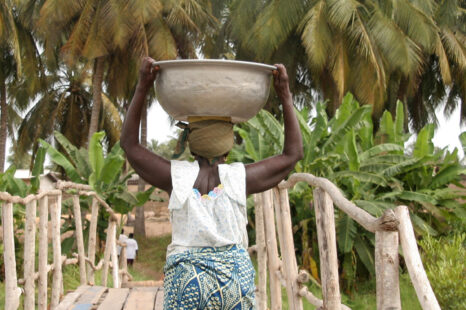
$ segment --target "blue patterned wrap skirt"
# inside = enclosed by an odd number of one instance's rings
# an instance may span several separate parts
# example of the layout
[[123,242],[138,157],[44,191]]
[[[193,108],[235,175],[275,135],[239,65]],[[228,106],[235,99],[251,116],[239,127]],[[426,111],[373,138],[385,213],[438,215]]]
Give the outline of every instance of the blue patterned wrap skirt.
[[191,249],[178,254],[169,255],[164,270],[165,274],[164,283],[164,309],[188,310],[195,309],[230,310],[255,309],[255,292],[254,277],[255,273],[248,253],[243,247],[236,245],[221,247],[211,247]]

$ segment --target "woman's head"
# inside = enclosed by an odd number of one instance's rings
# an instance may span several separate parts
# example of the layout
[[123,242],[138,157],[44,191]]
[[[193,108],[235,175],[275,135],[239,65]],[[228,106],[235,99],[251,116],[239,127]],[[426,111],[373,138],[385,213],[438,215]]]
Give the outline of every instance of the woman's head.
[[207,159],[211,159],[216,158],[228,153],[232,148],[234,144],[234,139],[233,124],[230,122],[215,120],[205,120],[197,122],[193,122],[189,124],[189,130],[188,141],[191,152]]
[[184,150],[184,146],[187,141],[188,145],[192,154],[206,159],[210,161],[215,161],[227,155],[234,145],[234,136],[233,125],[230,121],[215,119],[199,119],[201,120],[192,121],[188,124],[182,124],[185,130],[181,136],[177,146],[177,149],[173,158],[177,158]]

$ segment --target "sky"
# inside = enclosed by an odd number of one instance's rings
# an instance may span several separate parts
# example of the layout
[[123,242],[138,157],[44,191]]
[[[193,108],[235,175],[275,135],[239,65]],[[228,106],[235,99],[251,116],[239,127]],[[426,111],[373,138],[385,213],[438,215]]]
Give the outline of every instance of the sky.
[[[466,127],[460,125],[460,111],[458,107],[454,112],[449,119],[446,119],[440,109],[438,111],[437,116],[439,120],[439,125],[434,136],[433,142],[436,147],[442,148],[446,147],[451,151],[456,147],[459,151],[460,159],[464,156],[460,141],[459,140],[459,136],[461,132],[466,130]],[[160,143],[166,142],[176,135],[175,134],[177,127],[170,125],[170,121],[168,115],[157,102],[149,109],[148,118],[148,141],[156,140]],[[10,153],[11,141],[7,140],[7,144],[8,156]],[[8,168],[8,164],[6,163],[5,167]]]

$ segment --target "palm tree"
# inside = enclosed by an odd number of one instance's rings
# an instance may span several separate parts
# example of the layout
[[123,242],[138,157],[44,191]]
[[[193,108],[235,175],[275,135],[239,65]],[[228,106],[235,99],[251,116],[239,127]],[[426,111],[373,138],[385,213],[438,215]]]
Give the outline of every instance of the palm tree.
[[[18,139],[16,143],[15,151],[19,155],[27,153],[32,149],[32,158],[34,158],[38,145],[38,139],[50,139],[55,130],[61,132],[73,145],[80,146],[86,145],[92,110],[91,105],[90,81],[89,70],[85,66],[77,67],[73,70],[60,66],[61,70],[54,74],[50,74],[46,78],[49,86],[40,93],[37,101],[24,117],[18,132]],[[121,118],[118,109],[104,93],[103,97],[102,122],[100,127],[106,131],[106,139],[109,147],[113,146],[120,139]],[[45,117],[48,121],[44,122]]]
[[[417,122],[416,111],[426,120],[436,110],[428,107],[430,98],[440,95],[439,89],[422,85],[423,81],[436,79],[453,97],[465,99],[464,83],[465,43],[464,18],[457,1],[413,1],[373,0],[369,1],[341,0],[280,1],[254,2],[243,0],[234,0],[229,7],[229,38],[233,40],[235,57],[267,62],[273,61],[280,49],[284,49],[296,59],[304,53],[305,63],[288,67],[293,80],[300,80],[318,92],[328,101],[327,109],[331,116],[341,102],[342,96],[348,91],[353,92],[361,103],[373,105],[373,120],[378,119],[385,108],[394,110],[396,100],[401,99],[408,104],[409,116],[413,124]],[[298,34],[300,41],[289,40]],[[416,109],[420,104],[424,109]]]
[[[14,124],[8,120],[18,122],[19,118],[15,108],[24,109],[27,107],[29,94],[34,93],[39,87],[38,79],[41,66],[38,57],[39,54],[35,44],[32,30],[26,22],[22,15],[23,11],[23,6],[19,3],[6,0],[0,3],[0,109],[1,113],[0,120],[0,172],[3,172],[6,150],[5,151],[7,134],[14,138]],[[18,83],[22,83],[25,87],[18,92]]]
[[[128,1],[113,1],[109,0],[103,1],[94,0],[80,1],[71,1],[64,5],[55,1],[45,1],[40,11],[40,18],[38,22],[39,29],[45,39],[45,46],[46,52],[52,59],[56,48],[60,48],[61,54],[67,64],[72,66],[80,60],[93,63],[92,89],[93,99],[92,112],[89,126],[88,139],[98,130],[99,119],[102,103],[102,87],[107,60],[116,49],[124,49],[128,44],[128,39],[131,30],[129,24],[130,15],[127,11]],[[67,39],[62,41],[63,36]]]

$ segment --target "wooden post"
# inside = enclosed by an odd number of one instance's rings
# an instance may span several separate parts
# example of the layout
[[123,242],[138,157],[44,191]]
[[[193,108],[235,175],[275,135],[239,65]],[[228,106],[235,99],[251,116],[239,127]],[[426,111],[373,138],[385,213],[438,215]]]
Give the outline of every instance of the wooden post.
[[409,209],[405,206],[399,206],[394,210],[399,221],[399,229],[400,239],[404,257],[409,274],[421,306],[425,310],[440,310],[440,307],[431,286],[423,266],[422,261],[417,246],[417,244],[413,228],[409,215]]
[[376,231],[375,236],[375,260],[376,282],[377,306],[377,310],[401,310],[401,306],[399,284],[399,264],[398,247],[399,249],[398,235],[398,231]]
[[302,300],[299,294],[299,285],[297,280],[298,274],[298,269],[296,260],[293,236],[291,216],[287,189],[279,189],[280,205],[280,213],[275,214],[277,217],[281,217],[282,229],[277,231],[284,233],[279,238],[281,253],[283,261],[284,273],[286,276],[286,287],[288,298],[289,309],[298,310],[302,310],[303,308]]
[[313,192],[314,196],[315,208],[320,259],[323,300],[323,308],[327,310],[341,310],[341,299],[339,287],[338,265],[337,256],[336,237],[334,217],[334,210],[333,203],[329,195],[322,188],[316,188]]
[[25,225],[24,248],[24,296],[24,310],[35,310],[35,281],[34,277],[35,269],[35,243],[36,227],[35,223],[36,215],[37,202],[38,201],[34,200],[26,205],[26,221]]
[[120,270],[123,271],[121,278],[121,287],[125,287],[125,285],[128,281],[128,277],[127,275],[128,269],[127,264],[126,249],[126,245],[121,245],[120,258]]
[[112,242],[112,236],[114,237],[115,236],[116,226],[116,222],[110,219],[109,224],[107,230],[107,235],[105,247],[104,258],[102,273],[102,286],[107,286],[108,277],[109,263],[111,258],[112,248],[112,243],[116,242],[113,240]]
[[87,284],[86,273],[86,266],[85,255],[84,244],[82,224],[81,213],[80,201],[78,195],[73,195],[72,199],[73,203],[75,223],[75,233],[78,250],[78,254],[80,274],[80,284],[83,285]]
[[277,245],[275,224],[273,204],[273,194],[272,190],[268,190],[268,191],[261,193],[262,197],[263,213],[264,217],[266,245],[269,271],[269,283],[271,299],[271,309],[273,310],[277,309],[280,310],[282,309],[281,283],[276,273],[280,271],[280,262]]
[[48,256],[48,196],[44,196],[40,201],[39,206],[39,216],[40,220],[39,225],[39,238],[38,269],[39,273],[38,286],[38,310],[47,310],[47,296],[48,274],[47,270]]
[[262,198],[261,194],[254,194],[255,210],[255,215],[256,237],[257,252],[258,264],[258,284],[256,290],[257,310],[267,310],[267,252],[265,240],[265,233],[264,222],[263,207]]
[[116,222],[112,221],[114,224],[110,233],[112,234],[111,251],[112,270],[113,282],[113,286],[114,288],[118,288],[120,287],[119,274],[119,268],[117,251],[116,240],[116,226],[117,226]]
[[19,305],[19,299],[22,291],[17,286],[17,279],[16,268],[15,253],[13,215],[13,203],[8,202],[1,205],[2,213],[3,239],[4,251],[5,280],[5,310],[16,310]]
[[[88,243],[88,258],[91,263],[95,264],[96,243],[97,231],[98,214],[99,210],[99,205],[97,199],[93,198],[92,203],[91,217],[89,230]],[[94,269],[90,266],[88,266],[88,278],[89,284],[93,285],[95,281],[94,273],[95,273]]]
[[61,204],[62,196],[58,195],[53,201],[50,205],[50,211],[49,209],[52,225],[52,235],[53,257],[53,266],[54,264],[51,298],[50,305],[52,310],[58,306],[60,299],[62,291],[62,285],[63,279],[62,270],[61,247],[60,229],[61,211]]

